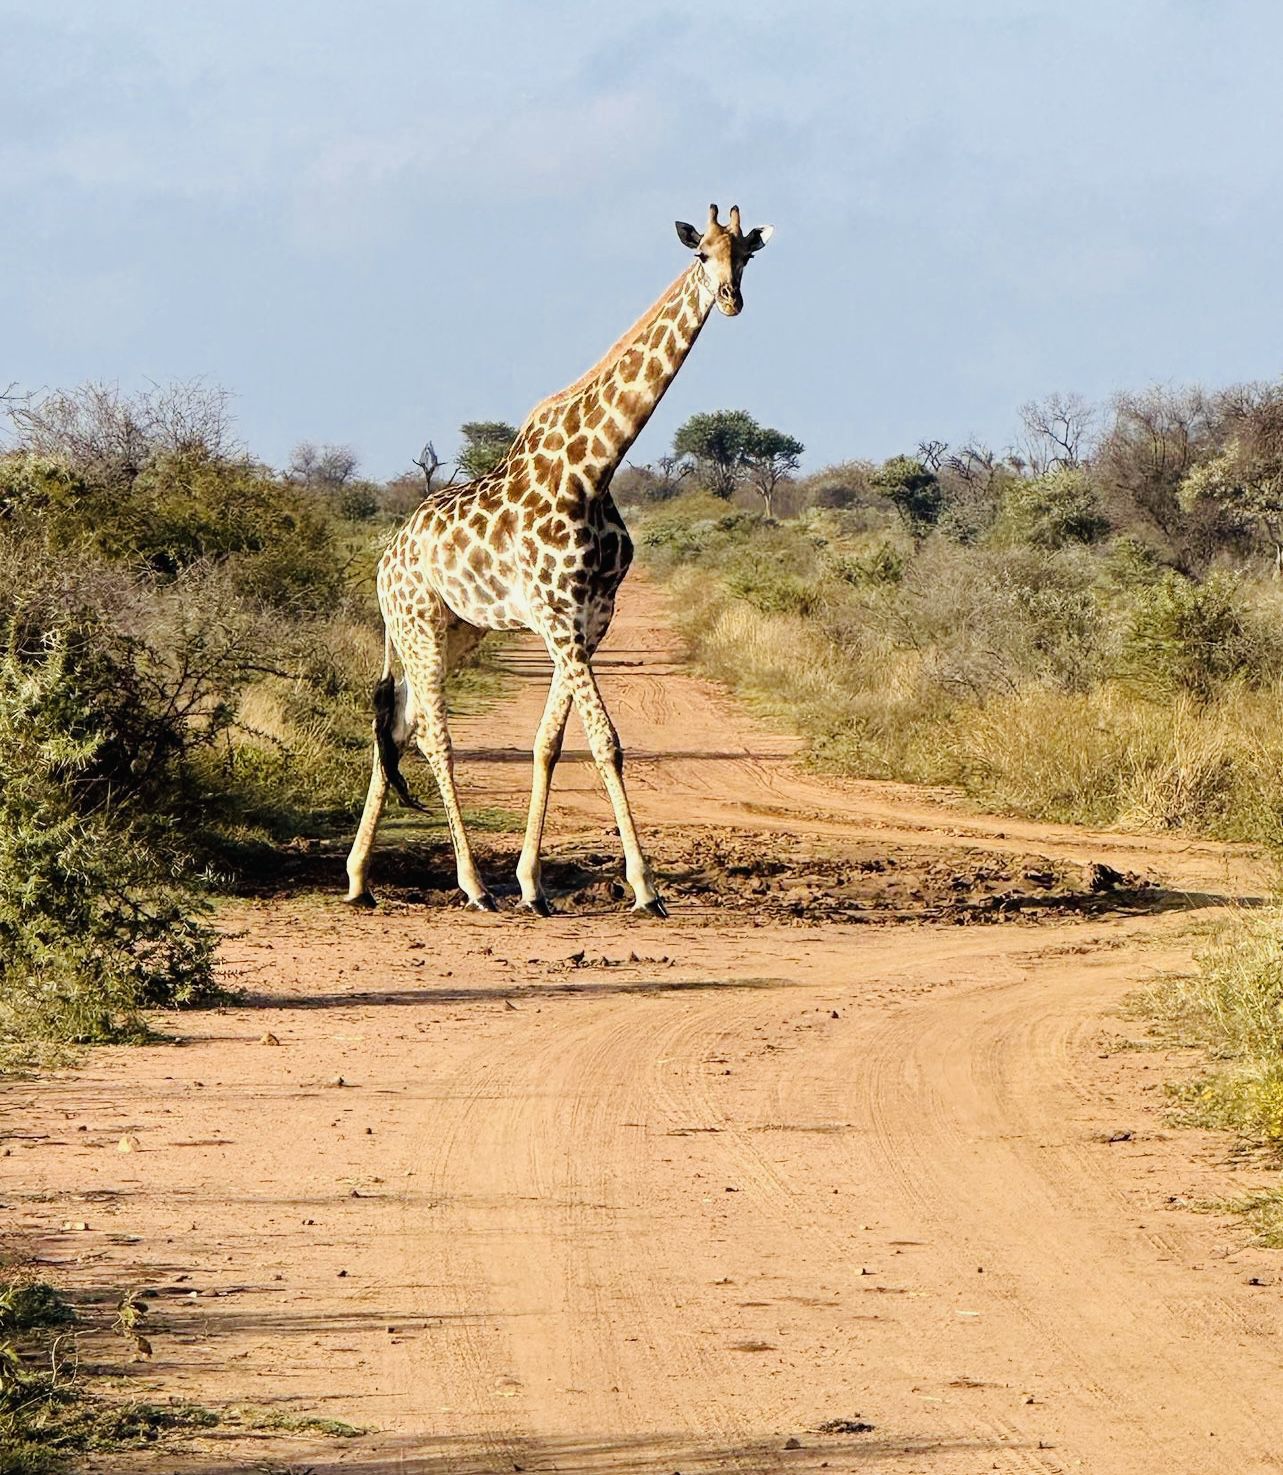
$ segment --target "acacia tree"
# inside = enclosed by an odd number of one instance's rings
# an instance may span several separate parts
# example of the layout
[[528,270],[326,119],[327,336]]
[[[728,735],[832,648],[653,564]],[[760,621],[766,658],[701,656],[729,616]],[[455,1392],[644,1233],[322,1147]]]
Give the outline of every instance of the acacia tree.
[[674,439],[674,451],[678,456],[691,458],[712,495],[729,501],[735,489],[756,436],[761,435],[761,428],[747,412],[739,410],[700,413],[692,416],[679,428]]
[[465,422],[460,428],[464,443],[455,463],[466,477],[475,479],[495,469],[504,459],[518,435],[518,429],[506,422],[494,421]]
[[767,518],[774,518],[774,497],[780,482],[797,470],[805,446],[795,438],[770,427],[758,427],[742,455],[745,477],[762,498]]
[[920,539],[938,522],[945,505],[945,496],[938,477],[915,457],[901,455],[887,459],[871,478],[874,485],[894,506],[911,534]]

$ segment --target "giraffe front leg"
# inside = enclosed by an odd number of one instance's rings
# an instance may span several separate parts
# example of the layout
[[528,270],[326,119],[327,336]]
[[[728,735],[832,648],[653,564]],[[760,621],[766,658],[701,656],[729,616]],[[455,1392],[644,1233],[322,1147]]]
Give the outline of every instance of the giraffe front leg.
[[526,832],[517,869],[523,907],[540,916],[548,916],[552,910],[541,885],[541,845],[553,772],[560,755],[565,728],[573,698],[571,688],[555,669],[534,744],[532,785]]
[[559,672],[568,685],[587,736],[596,766],[613,808],[624,851],[626,879],[634,894],[634,910],[658,917],[667,917],[667,908],[659,895],[640,845],[623,781],[623,751],[615,728],[609,716],[590,666],[584,655],[553,652]]

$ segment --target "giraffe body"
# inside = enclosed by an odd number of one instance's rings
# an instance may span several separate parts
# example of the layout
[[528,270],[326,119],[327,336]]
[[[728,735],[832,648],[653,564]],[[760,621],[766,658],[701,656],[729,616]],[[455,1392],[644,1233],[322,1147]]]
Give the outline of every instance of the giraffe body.
[[[472,859],[456,792],[444,694],[444,676],[454,660],[487,630],[529,628],[545,640],[554,668],[547,704],[535,741],[531,806],[518,873],[524,907],[544,915],[549,909],[540,884],[539,852],[549,788],[571,704],[576,707],[614,810],[637,911],[666,914],[637,839],[623,783],[623,752],[592,673],[591,658],[611,622],[616,592],[632,561],[632,542],[609,492],[611,477],[678,371],[716,302],[728,317],[740,311],[739,279],[748,257],[769,239],[770,227],[742,235],[736,208],[726,229],[712,206],[706,232],[678,223],[678,236],[696,251],[696,260],[585,376],[532,409],[503,463],[476,481],[430,495],[393,539],[378,567],[377,590],[386,630],[386,664],[376,697],[376,749],[364,813],[348,860],[349,902],[371,902],[366,880],[369,854],[390,781],[408,799],[396,755],[413,740],[429,762],[440,789],[456,855],[459,883],[473,908],[495,908]],[[393,653],[404,667],[404,682],[392,682]]]

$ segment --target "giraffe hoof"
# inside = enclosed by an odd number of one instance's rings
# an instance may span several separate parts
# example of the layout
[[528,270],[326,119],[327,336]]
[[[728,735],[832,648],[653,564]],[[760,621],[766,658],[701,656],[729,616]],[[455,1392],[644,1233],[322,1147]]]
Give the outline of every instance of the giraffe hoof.
[[374,908],[377,904],[373,893],[367,889],[353,895],[346,896],[344,900],[346,904],[355,908],[366,909]]
[[483,892],[479,897],[470,899],[467,903],[466,909],[481,912],[493,913],[499,910],[497,903],[492,895],[488,892]]
[[518,904],[518,909],[532,914],[543,919],[554,914],[554,909],[543,894],[539,893],[533,898],[528,900],[524,899]]
[[658,918],[667,918],[669,914],[666,906],[661,897],[656,896],[651,901],[635,905],[632,911]]

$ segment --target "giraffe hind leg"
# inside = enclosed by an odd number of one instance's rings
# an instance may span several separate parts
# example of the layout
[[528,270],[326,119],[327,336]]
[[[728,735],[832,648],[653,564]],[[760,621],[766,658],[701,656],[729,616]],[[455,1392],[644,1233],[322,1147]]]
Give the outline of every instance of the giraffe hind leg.
[[429,764],[436,780],[455,853],[458,883],[472,910],[497,911],[496,903],[479,875],[467,836],[454,777],[453,751],[448,726],[444,685],[447,665],[449,617],[444,602],[438,601],[429,618],[415,625],[415,639],[402,646],[401,653],[416,712],[414,741]]
[[368,885],[368,866],[378,825],[385,804],[390,782],[396,788],[402,799],[413,807],[422,808],[409,792],[399,767],[400,754],[408,744],[416,720],[408,686],[394,681],[389,671],[385,671],[375,689],[373,726],[375,739],[371,777],[361,819],[346,864],[349,884],[346,902],[356,906],[374,906],[375,899]]

